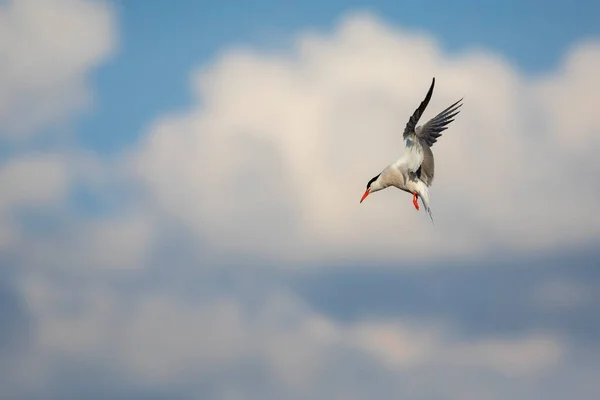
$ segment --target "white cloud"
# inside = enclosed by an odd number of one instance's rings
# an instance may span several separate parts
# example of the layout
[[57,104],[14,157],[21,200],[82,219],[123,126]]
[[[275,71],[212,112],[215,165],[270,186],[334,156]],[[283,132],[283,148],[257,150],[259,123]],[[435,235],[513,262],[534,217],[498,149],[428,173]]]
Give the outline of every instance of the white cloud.
[[[143,296],[125,296],[124,292],[93,285],[67,290],[46,280],[30,277],[25,281],[24,292],[36,321],[35,353],[40,365],[53,365],[53,360],[67,353],[70,359],[101,367],[107,362],[110,369],[123,375],[131,382],[156,388],[184,386],[212,377],[216,393],[245,393],[248,398],[261,397],[277,389],[275,398],[343,398],[351,390],[359,399],[377,392],[387,397],[410,393],[419,398],[442,388],[446,389],[442,398],[458,399],[473,391],[492,394],[496,389],[487,382],[477,382],[481,374],[494,378],[496,384],[504,379],[519,379],[521,385],[534,384],[539,377],[554,373],[562,360],[565,347],[560,341],[546,334],[527,334],[512,338],[485,338],[475,341],[461,339],[443,324],[391,319],[359,321],[349,324],[341,324],[310,309],[291,293],[267,287],[262,299],[249,305],[247,298],[239,293],[222,293],[217,297],[199,303],[166,293]],[[244,368],[260,372],[263,382],[257,386],[249,384],[238,376]],[[442,370],[449,376],[433,386],[424,376],[435,377]],[[452,384],[452,374],[461,374],[460,385]],[[388,376],[391,384],[378,387]]]
[[[45,268],[49,270],[71,269],[73,271],[108,271],[118,269],[137,269],[144,268],[150,262],[153,255],[152,247],[155,243],[157,231],[156,221],[150,216],[142,212],[135,212],[117,213],[106,216],[91,218],[82,218],[78,216],[70,216],[68,212],[62,211],[63,220],[53,235],[39,235],[35,238],[30,235],[22,235],[22,240],[12,247],[19,257],[19,263],[30,268]],[[12,228],[18,228],[18,224],[14,224]]]
[[12,218],[18,210],[25,207],[36,208],[50,208],[55,207],[63,201],[66,195],[70,181],[70,175],[65,162],[61,157],[51,154],[31,154],[11,159],[4,163],[0,164],[0,185],[2,189],[0,193],[0,249],[6,250],[15,246],[21,236],[21,225]]
[[563,118],[554,118],[545,122],[549,124],[544,127],[550,130],[567,154],[583,154],[587,156],[591,153],[597,151],[600,145],[599,130],[598,125],[595,119],[597,111],[596,106],[600,89],[600,77],[595,72],[600,62],[600,43],[596,41],[585,41],[574,46],[568,58],[566,58],[560,76],[553,75],[542,78],[536,88],[540,103],[546,115],[563,114]]
[[474,341],[456,340],[450,331],[442,326],[431,326],[421,327],[390,321],[364,323],[353,329],[360,345],[391,367],[405,369],[417,366],[435,365],[447,368],[463,368],[484,369],[510,377],[517,376],[526,377],[545,372],[555,366],[562,356],[563,350],[560,341],[550,336],[542,334],[534,334],[512,339],[500,338],[487,338]]
[[554,338],[543,335],[530,335],[516,340],[504,339],[487,339],[465,345],[461,345],[450,352],[451,358],[458,365],[464,364],[477,368],[489,368],[508,377],[517,377],[535,375],[557,366],[563,356],[563,349],[560,342]]
[[15,207],[42,205],[61,201],[67,189],[69,173],[63,159],[53,154],[44,154],[40,155],[26,155],[12,159],[0,166],[0,185],[2,189],[0,196],[0,211],[5,212]]
[[436,347],[440,341],[440,332],[436,328],[438,327],[421,328],[413,327],[395,322],[379,321],[365,323],[355,328],[352,333],[358,345],[370,353],[379,358],[385,363],[396,368],[410,368],[410,366],[423,363],[430,353],[432,349]]
[[[150,251],[156,231],[156,218],[147,213],[142,202],[136,201],[133,208],[127,196],[119,196],[123,186],[128,184],[127,177],[118,176],[123,166],[90,153],[80,151],[45,152],[39,153],[31,152],[12,157],[0,165],[0,249],[13,254],[23,267],[94,269],[139,268],[144,266]],[[101,212],[96,215],[78,212],[73,209],[73,202],[83,202],[79,199],[73,200],[75,189],[79,187],[93,193],[95,201],[108,204],[111,212]],[[38,217],[42,215],[53,222],[52,234],[27,227],[22,217],[30,214]]]
[[[288,53],[265,53],[251,49],[231,49],[193,75],[193,89],[199,101],[195,109],[157,119],[133,159],[134,169],[146,185],[158,209],[188,225],[215,249],[284,260],[397,259],[405,260],[472,256],[485,251],[543,249],[574,246],[600,236],[600,216],[595,212],[598,187],[592,184],[600,171],[594,160],[594,116],[589,107],[599,102],[599,92],[585,83],[597,85],[596,69],[600,66],[600,44],[593,42],[566,55],[567,68],[539,79],[529,79],[497,55],[476,51],[450,56],[444,53],[431,37],[416,35],[388,26],[370,15],[356,14],[347,17],[331,34],[301,33]],[[373,195],[363,205],[358,202],[368,180],[399,155],[402,129],[426,91],[433,75],[438,82],[425,118],[430,117],[464,95],[464,109],[435,146],[436,178],[431,192],[436,227],[412,208],[410,196],[393,188]],[[588,140],[591,146],[567,146],[565,140],[575,128],[574,136]]]
[[89,106],[92,99],[87,80],[90,71],[115,49],[116,33],[113,12],[108,3],[88,0],[10,0],[0,3],[0,57],[3,61],[0,67],[0,131],[6,139],[24,139],[62,122],[67,118]]
[[[54,141],[60,140],[61,133],[54,129],[90,105],[92,99],[88,83],[89,72],[114,51],[116,39],[113,10],[107,2],[84,0],[11,0],[0,3],[0,115],[0,140],[21,141],[52,131]],[[61,213],[73,184],[79,180],[94,188],[103,179],[101,175],[111,172],[108,163],[103,163],[81,150],[36,153],[17,147],[20,151],[7,157],[0,165],[0,249],[18,251],[31,256],[26,249],[33,244],[25,233],[17,212],[21,210],[42,210],[47,213]]]

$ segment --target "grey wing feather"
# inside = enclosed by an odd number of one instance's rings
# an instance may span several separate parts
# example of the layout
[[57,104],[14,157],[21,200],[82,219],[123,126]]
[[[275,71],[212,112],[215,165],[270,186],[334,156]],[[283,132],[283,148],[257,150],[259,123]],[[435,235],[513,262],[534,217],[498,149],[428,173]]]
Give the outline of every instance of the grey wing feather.
[[434,161],[434,157],[431,148],[426,144],[422,144],[423,149],[424,153],[424,157],[420,167],[416,172],[417,178],[424,182],[427,186],[431,186],[434,178],[434,172],[435,168]]
[[463,105],[459,103],[464,99],[460,99],[455,103],[450,106],[428,121],[428,122],[421,126],[417,127],[415,131],[417,136],[421,142],[426,144],[430,147],[436,144],[437,138],[441,136],[441,132],[448,128],[448,124],[454,121],[454,117],[460,112],[459,108]]

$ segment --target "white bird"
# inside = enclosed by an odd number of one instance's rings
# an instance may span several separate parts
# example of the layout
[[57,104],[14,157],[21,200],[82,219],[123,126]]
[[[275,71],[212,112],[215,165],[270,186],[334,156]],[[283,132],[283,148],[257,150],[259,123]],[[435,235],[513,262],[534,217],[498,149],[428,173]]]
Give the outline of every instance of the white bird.
[[405,152],[403,156],[393,163],[389,165],[367,183],[366,191],[362,197],[360,203],[371,193],[393,186],[406,192],[413,194],[413,206],[419,211],[418,197],[422,202],[432,221],[433,219],[430,207],[430,199],[428,189],[431,185],[434,177],[434,158],[431,148],[443,131],[447,129],[449,124],[460,111],[462,98],[438,114],[423,125],[416,126],[431,98],[435,82],[435,76],[425,98],[414,112],[405,127],[403,135],[405,146]]

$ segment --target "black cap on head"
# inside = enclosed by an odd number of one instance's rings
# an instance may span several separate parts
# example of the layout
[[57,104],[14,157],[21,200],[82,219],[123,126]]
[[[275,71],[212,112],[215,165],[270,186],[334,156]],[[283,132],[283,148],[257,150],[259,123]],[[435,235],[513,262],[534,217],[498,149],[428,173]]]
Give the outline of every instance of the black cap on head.
[[380,175],[379,173],[378,175],[369,180],[369,182],[367,184],[366,188],[368,189],[375,180],[377,180]]

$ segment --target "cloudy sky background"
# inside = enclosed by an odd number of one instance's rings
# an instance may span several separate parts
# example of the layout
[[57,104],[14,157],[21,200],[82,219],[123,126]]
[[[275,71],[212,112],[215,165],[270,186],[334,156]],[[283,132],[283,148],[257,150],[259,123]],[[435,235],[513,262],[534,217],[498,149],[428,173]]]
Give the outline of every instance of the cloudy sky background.
[[[599,165],[600,133],[595,117],[600,99],[600,8],[595,2],[507,1],[501,4],[462,2],[333,1],[325,2],[219,2],[116,0],[0,0],[0,397],[8,399],[307,399],[409,398],[414,399],[591,399],[600,396],[600,271]],[[464,96],[463,110],[434,147],[437,170],[431,193],[435,227],[424,212],[415,212],[408,194],[389,188],[358,204],[367,181],[400,154],[402,128],[436,76],[436,88],[425,119]]]

